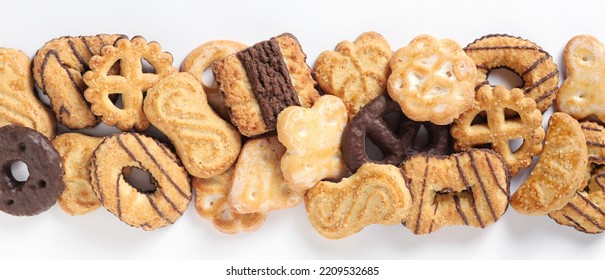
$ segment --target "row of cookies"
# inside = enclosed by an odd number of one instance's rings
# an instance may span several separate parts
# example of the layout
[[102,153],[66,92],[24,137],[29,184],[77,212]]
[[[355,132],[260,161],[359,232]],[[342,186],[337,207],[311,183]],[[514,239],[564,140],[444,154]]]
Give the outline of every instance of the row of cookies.
[[[529,41],[505,35],[485,36],[462,50],[452,40],[437,40],[427,36],[420,36],[393,55],[387,42],[376,32],[363,33],[354,43],[341,42],[334,52],[323,52],[314,68],[313,76],[323,91],[341,98],[319,97],[300,46],[292,35],[283,35],[245,49],[241,44],[225,41],[210,42],[194,50],[182,66],[201,81],[201,72],[212,64],[219,91],[207,87],[210,104],[220,112],[232,121],[242,135],[256,138],[247,142],[239,153],[240,139],[236,131],[207,108],[204,92],[192,76],[172,73],[165,63],[168,59],[156,43],[147,44],[140,36],[130,40],[120,35],[102,35],[91,37],[66,37],[51,41],[64,46],[43,48],[34,59],[34,77],[40,68],[38,86],[50,96],[54,83],[57,93],[66,92],[59,86],[68,87],[75,97],[51,97],[51,103],[60,123],[72,128],[82,127],[82,123],[70,124],[66,120],[75,112],[93,113],[96,119],[125,130],[145,130],[152,123],[169,137],[189,174],[208,179],[192,180],[199,194],[196,203],[199,213],[221,223],[242,214],[257,227],[267,211],[297,205],[308,188],[305,202],[313,225],[319,216],[311,214],[321,210],[323,216],[333,216],[337,209],[322,210],[317,202],[322,196],[329,201],[340,197],[320,190],[331,184],[321,179],[339,180],[346,172],[341,157],[353,173],[364,164],[366,128],[371,140],[391,146],[393,156],[385,156],[385,163],[399,165],[409,156],[415,136],[420,126],[434,126],[439,144],[429,146],[431,152],[448,153],[447,125],[456,119],[452,132],[459,150],[488,143],[502,155],[507,165],[501,164],[502,160],[492,159],[483,151],[473,151],[442,162],[469,163],[470,167],[457,170],[491,171],[495,183],[508,199],[508,168],[514,173],[532,163],[530,158],[542,149],[541,111],[546,110],[555,97],[558,71],[548,54]],[[465,224],[469,224],[468,214],[459,209],[474,209],[477,225],[485,226],[482,211],[490,211],[495,222],[507,207],[494,209],[490,201],[504,201],[484,194],[488,207],[482,210],[468,200],[474,201],[475,195],[465,175],[459,175],[461,188],[435,189],[431,194],[448,202],[439,218],[430,218],[430,230],[419,231],[422,210],[422,200],[406,198],[404,184],[386,184],[397,194],[379,196],[401,202],[390,211],[382,198],[375,204],[375,210],[399,213],[384,221],[401,221],[406,217],[411,201],[418,202],[415,234],[437,230],[433,224],[448,224],[454,207]],[[524,91],[486,86],[485,79],[490,69],[506,66],[524,77]],[[380,116],[388,110],[402,112],[408,124],[391,133]],[[522,136],[529,143],[513,154],[508,145],[508,140]],[[122,219],[120,192],[125,186],[117,190],[116,206],[107,208]],[[120,168],[109,181],[112,191],[124,177]],[[123,109],[113,105],[110,97],[115,92],[122,92]],[[156,70],[155,76],[144,72],[140,60],[146,59]],[[74,107],[68,104],[78,98],[83,105],[82,91],[91,108]],[[486,158],[486,167],[478,168],[473,156],[476,152]],[[155,202],[146,194],[150,212],[162,213]],[[368,180],[356,180],[352,178],[341,182],[344,186],[365,184]],[[228,186],[209,192],[211,182],[229,182]],[[102,47],[104,38],[117,38],[114,46]],[[486,111],[487,122],[475,121],[482,111]],[[258,136],[277,129],[277,138]],[[214,178],[229,168],[240,155],[233,170]],[[178,213],[183,211],[168,199],[168,204]],[[444,183],[455,178],[437,174]],[[368,215],[370,222],[381,222],[374,214]],[[135,159],[138,168],[149,169]],[[372,194],[362,185],[363,195]],[[132,222],[147,229],[153,226]],[[349,234],[361,229],[358,223]],[[380,169],[385,167],[370,166],[363,169]],[[387,87],[390,97],[381,95]],[[94,190],[99,197],[99,181]],[[378,178],[388,173],[380,170]],[[66,58],[58,54],[66,50]]]

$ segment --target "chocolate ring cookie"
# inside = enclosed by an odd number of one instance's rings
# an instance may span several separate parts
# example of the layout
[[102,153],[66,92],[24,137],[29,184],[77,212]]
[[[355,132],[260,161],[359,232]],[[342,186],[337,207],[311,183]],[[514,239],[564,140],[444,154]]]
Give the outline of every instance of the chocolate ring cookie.
[[492,34],[481,37],[470,44],[463,49],[476,63],[478,76],[476,89],[485,84],[488,84],[487,78],[491,70],[501,68],[505,68],[512,71],[522,78],[523,82],[522,89],[526,96],[533,98],[541,112],[546,111],[550,106],[555,98],[558,91],[559,73],[557,66],[548,52],[544,51],[541,47],[530,41],[521,38],[508,35],[498,34]]
[[[0,210],[15,216],[32,216],[48,210],[57,200],[64,188],[60,158],[58,153],[47,138],[35,130],[22,126],[8,125],[0,128],[0,142],[3,147],[0,151],[0,165],[3,171],[0,183]],[[25,181],[19,181],[11,171],[12,163],[23,161],[27,165],[29,176]]]
[[[168,148],[151,138],[135,133],[122,133],[105,139],[98,147],[91,158],[91,177],[93,189],[104,207],[127,224],[147,230],[151,230],[174,223],[183,214],[192,198],[192,193],[188,175],[176,156]],[[129,174],[132,168],[137,168],[149,172],[151,179],[155,186],[153,190],[140,190],[128,182],[125,174]]]
[[[407,158],[421,152],[433,154],[445,154],[449,151],[450,143],[449,126],[441,126],[426,122],[415,122],[404,116],[398,104],[385,95],[380,95],[364,106],[350,121],[343,132],[342,153],[345,163],[351,172],[356,172],[359,167],[368,161],[381,164],[390,164],[398,166]],[[371,160],[365,149],[366,143],[366,135],[382,152],[384,156],[381,160]],[[419,148],[414,148],[414,143],[421,126],[425,126],[430,140],[426,146]],[[393,113],[397,114],[399,118],[396,132],[389,125],[383,117]]]

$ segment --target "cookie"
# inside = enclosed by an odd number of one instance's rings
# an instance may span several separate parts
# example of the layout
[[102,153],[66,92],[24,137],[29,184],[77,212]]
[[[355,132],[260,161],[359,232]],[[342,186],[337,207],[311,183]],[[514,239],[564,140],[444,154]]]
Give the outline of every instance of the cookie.
[[278,140],[275,136],[253,139],[245,143],[242,149],[234,168],[234,174],[231,183],[231,191],[229,194],[229,204],[234,212],[242,214],[264,212],[293,207],[299,204],[302,200],[305,191],[297,191],[290,188],[284,178],[281,168],[281,159],[287,150]]
[[605,123],[605,96],[603,92],[605,89],[605,82],[603,82],[601,77],[605,74],[605,45],[596,38],[589,35],[579,35],[570,39],[565,48],[564,55],[564,60],[566,68],[566,77],[559,90],[556,101],[557,110],[567,113],[579,120],[588,118],[601,123]]
[[[515,176],[521,168],[529,167],[533,162],[533,157],[539,154],[542,150],[542,143],[545,133],[541,125],[542,115],[536,107],[535,101],[531,97],[526,97],[521,89],[514,88],[509,91],[503,86],[492,87],[488,85],[483,85],[477,90],[476,100],[471,108],[456,119],[450,131],[454,141],[454,148],[459,151],[465,151],[485,144],[489,145],[503,157],[510,169],[511,174]],[[511,148],[509,141],[521,138],[524,142],[516,151]],[[505,110],[517,113],[516,117],[506,119]],[[480,114],[486,114],[488,120],[476,122],[484,117]]]
[[12,124],[28,127],[37,130],[49,139],[54,139],[56,131],[56,122],[52,112],[45,107],[37,97],[34,91],[34,86],[31,76],[30,59],[26,54],[18,50],[4,48],[0,48],[0,127]]
[[[132,226],[148,230],[152,230],[172,224],[183,214],[192,198],[189,176],[176,157],[166,146],[149,137],[134,133],[124,133],[114,135],[105,139],[94,152],[90,162],[91,166],[90,175],[93,188],[102,205],[122,221]],[[155,189],[149,190],[140,190],[125,180],[131,168],[137,168],[150,173],[151,181],[155,184]]]
[[[62,178],[63,174],[59,155],[47,137],[37,131],[27,127],[12,125],[0,126],[0,143],[3,147],[0,151],[0,166],[3,172],[0,182],[0,210],[14,216],[34,216],[47,210],[56,202],[64,188]],[[23,182],[11,171],[13,164],[20,161],[26,164],[29,175]]]
[[339,42],[334,51],[325,51],[320,54],[315,63],[313,70],[313,76],[324,93],[337,96],[343,100],[346,106],[349,118],[353,117],[363,106],[386,91],[386,83],[390,70],[388,62],[393,53],[389,44],[383,36],[375,32],[364,32],[353,43],[346,41]]
[[[536,44],[523,38],[502,34],[492,34],[481,37],[464,48],[467,55],[473,59],[476,65],[478,71],[477,84],[477,88],[490,82],[486,81],[492,69],[505,68],[510,70],[517,74],[523,81],[522,92],[528,97],[533,98],[538,109],[542,112],[546,111],[551,105],[557,94],[559,79],[559,72],[556,66],[551,55]],[[508,117],[515,113],[510,112]]]
[[144,113],[150,122],[170,139],[189,174],[197,177],[208,178],[225,172],[236,160],[241,148],[241,141],[239,132],[230,124],[219,117],[208,105],[204,91],[200,83],[190,73],[175,73],[164,78],[148,91],[144,103]]
[[580,123],[581,127],[586,139],[587,150],[588,156],[588,161],[593,163],[600,164],[605,164],[605,128],[597,123],[586,121]]
[[519,213],[530,215],[544,215],[561,208],[569,202],[578,188],[583,178],[587,163],[587,157],[586,139],[578,121],[564,113],[554,113],[549,120],[544,148],[538,161],[528,178],[511,197],[511,206]]
[[504,213],[508,207],[510,190],[510,175],[507,167],[501,156],[491,150],[481,149],[472,149],[466,152],[452,155],[448,157],[423,154],[413,156],[404,163],[401,169],[407,175],[410,186],[413,204],[404,225],[415,234],[425,234],[433,232],[444,226],[463,225],[484,228],[496,222]]
[[[89,70],[89,63],[92,56],[101,54],[101,48],[105,45],[112,45],[117,39],[127,36],[116,34],[101,34],[93,36],[65,36],[48,41],[35,54],[32,67],[34,80],[42,92],[49,97],[51,106],[58,122],[71,129],[82,129],[96,126],[99,122],[99,118],[91,112],[89,103],[84,99],[84,92],[87,87],[82,79],[82,75]],[[109,71],[111,75],[119,74],[119,69],[114,66]]]
[[[425,152],[433,154],[445,154],[449,151],[450,145],[449,126],[440,126],[427,122],[415,122],[404,116],[397,102],[392,101],[386,94],[377,97],[362,108],[349,122],[344,130],[341,147],[344,161],[350,171],[355,172],[364,164],[369,162],[399,166],[407,158],[421,152]],[[379,160],[371,159],[366,150],[366,136],[382,151],[383,158]],[[428,131],[429,141],[424,146],[420,146],[415,140],[422,125]],[[398,121],[395,128],[389,125],[386,120],[387,116],[397,117]]]
[[279,114],[277,122],[277,135],[279,140],[287,149],[281,160],[281,167],[284,177],[290,188],[299,191],[307,190],[324,178],[337,180],[343,177],[348,171],[344,163],[341,152],[341,143],[343,131],[347,122],[347,110],[343,102],[337,96],[325,95],[318,99],[311,109],[296,106],[288,107]]
[[250,47],[215,62],[212,67],[213,73],[220,90],[223,94],[231,116],[231,120],[243,135],[251,137],[275,130],[276,123],[278,114],[287,107],[296,106],[311,107],[320,94],[315,88],[316,83],[311,76],[311,71],[306,62],[306,56],[296,38],[290,34],[283,34],[269,40],[258,43]]
[[[143,99],[146,92],[162,78],[178,70],[172,66],[173,59],[170,53],[162,52],[160,45],[156,42],[148,43],[143,37],[137,36],[130,40],[123,38],[117,39],[113,45],[107,45],[102,48],[100,54],[92,57],[89,62],[90,70],[84,74],[83,79],[88,87],[84,93],[86,100],[91,103],[91,110],[93,114],[100,116],[103,123],[109,126],[114,126],[123,131],[129,131],[133,128],[138,131],[147,130],[150,124],[143,111]],[[119,107],[111,102],[110,95],[120,95],[123,106]],[[154,69],[152,73],[145,73],[142,60],[146,60]],[[119,75],[111,75],[110,70],[119,60]]]
[[228,197],[230,190],[233,173],[233,167],[224,173],[210,178],[205,179],[194,177],[192,180],[192,185],[195,192],[195,207],[198,214],[202,217],[211,221],[218,230],[224,233],[233,234],[240,232],[251,232],[257,230],[264,222],[266,217],[266,213],[259,213],[239,214],[232,211],[228,202]]
[[229,120],[229,111],[215,81],[212,85],[205,84],[203,80],[203,74],[206,70],[211,68],[212,63],[247,47],[246,45],[237,42],[225,40],[216,40],[207,42],[194,49],[191,53],[188,54],[181,66],[181,71],[190,73],[201,83],[206,94],[210,107],[225,120]]
[[63,181],[65,186],[64,190],[58,200],[59,206],[67,213],[71,215],[82,215],[93,211],[101,206],[100,202],[93,190],[91,183],[89,161],[94,151],[103,139],[78,133],[64,133],[53,139],[52,144],[59,154],[63,168]]
[[549,214],[549,217],[553,219],[559,224],[572,227],[581,232],[592,234],[602,233],[605,229],[605,195],[605,167],[602,166],[598,167],[593,165],[589,167],[588,177],[590,178],[587,184],[583,184],[569,203],[562,208]]
[[429,121],[438,125],[447,125],[472,105],[474,98],[474,88],[477,75],[477,70],[473,61],[454,40],[446,39],[436,39],[428,35],[422,35],[413,39],[407,46],[397,50],[388,63],[392,70],[387,82],[388,94],[400,105],[402,110],[407,117],[415,121]]
[[313,227],[323,236],[330,239],[338,239],[346,237],[358,232],[370,224],[377,224],[392,225],[400,223],[408,214],[412,201],[406,180],[397,167],[390,165],[383,165],[371,163],[366,163],[355,174],[337,183],[322,181],[305,193],[305,205],[309,219]]

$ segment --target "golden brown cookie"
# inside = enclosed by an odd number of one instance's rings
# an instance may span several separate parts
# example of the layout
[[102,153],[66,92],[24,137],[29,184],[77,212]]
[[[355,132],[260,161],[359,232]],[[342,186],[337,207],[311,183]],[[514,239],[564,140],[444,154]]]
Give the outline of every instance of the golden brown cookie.
[[190,73],[175,73],[164,78],[148,91],[144,104],[144,111],[149,121],[167,136],[173,144],[188,173],[196,177],[207,178],[223,173],[235,162],[240,151],[241,145],[240,134],[233,126],[222,119],[209,107],[201,84]]
[[101,206],[100,202],[93,190],[91,183],[89,161],[93,153],[103,139],[103,138],[89,136],[78,133],[64,133],[55,138],[52,142],[53,145],[60,155],[64,173],[63,179],[65,186],[64,190],[58,200],[58,202],[63,211],[71,215],[82,215],[94,210]]
[[217,61],[213,64],[212,69],[220,90],[224,95],[226,104],[229,108],[231,120],[243,135],[250,137],[256,136],[275,129],[278,114],[287,107],[296,106],[311,107],[320,94],[315,88],[316,83],[311,76],[311,71],[306,62],[306,56],[296,38],[290,34],[283,34],[269,40],[258,43],[250,47]]
[[224,173],[210,178],[205,179],[194,177],[191,182],[195,192],[195,207],[197,212],[200,216],[213,222],[214,226],[221,232],[229,234],[234,234],[240,232],[251,232],[257,230],[263,223],[266,217],[266,213],[261,213],[239,214],[232,211],[229,205],[228,200],[231,184],[231,180],[233,176],[233,168],[231,168]]
[[352,176],[337,183],[322,181],[305,193],[305,205],[310,222],[317,231],[326,238],[335,239],[343,238],[358,232],[368,225],[375,224],[393,225],[401,222],[407,215],[412,202],[406,180],[398,168],[394,166],[370,163],[366,163]]
[[[92,57],[99,54],[103,45],[112,45],[117,39],[126,36],[117,34],[101,34],[93,36],[66,36],[54,39],[45,43],[43,47],[39,49],[33,59],[33,75],[36,83],[43,93],[49,97],[50,103],[58,122],[71,129],[81,129],[96,126],[100,120],[90,110],[90,106],[84,97],[84,92],[87,86],[82,79],[82,75],[89,70],[89,62]],[[119,73],[119,69],[115,66],[109,71],[113,75]]]
[[584,175],[587,163],[587,156],[586,139],[579,123],[570,116],[564,113],[554,113],[549,120],[544,148],[538,161],[528,178],[512,196],[510,204],[517,212],[528,215],[544,215],[561,208],[569,202],[579,187]]
[[477,70],[473,61],[454,40],[446,39],[436,39],[428,35],[422,35],[413,39],[408,45],[396,51],[389,62],[392,72],[388,79],[387,86],[388,92],[392,99],[400,105],[402,110],[407,117],[415,121],[429,121],[438,125],[448,125],[463,112],[470,108],[473,102],[475,93],[474,88],[477,75]]
[[234,173],[231,185],[231,191],[229,195],[229,203],[234,211],[241,214],[263,212],[293,207],[299,204],[302,200],[305,191],[297,191],[290,188],[285,180],[280,167],[280,161],[286,150],[286,149],[278,140],[275,136],[249,140],[243,147],[234,168]]
[[203,74],[206,70],[211,68],[212,63],[229,55],[237,52],[247,47],[246,45],[237,42],[225,40],[216,40],[207,42],[199,46],[189,53],[181,66],[181,71],[190,73],[201,83],[208,99],[208,103],[223,119],[228,120],[229,118],[229,113],[228,108],[225,103],[224,98],[215,82],[211,85],[205,84],[203,80]]
[[[451,134],[454,139],[454,148],[459,151],[465,151],[478,146],[488,144],[503,157],[510,169],[511,174],[515,176],[521,168],[529,167],[533,162],[533,156],[538,155],[542,150],[542,142],[545,133],[541,125],[542,115],[536,107],[535,101],[531,98],[525,97],[522,90],[514,88],[509,91],[503,86],[492,87],[488,85],[483,85],[477,90],[476,99],[472,107],[457,118],[451,128]],[[523,144],[515,151],[510,148],[509,140],[523,138]],[[519,115],[510,119],[505,118],[505,110],[510,110],[515,112]],[[487,114],[487,120],[483,122],[481,114]]]
[[415,234],[424,234],[433,232],[444,226],[463,225],[483,228],[497,221],[504,213],[508,207],[509,197],[510,176],[507,166],[501,157],[491,150],[473,149],[466,152],[452,155],[448,157],[423,154],[416,155],[404,162],[402,170],[407,176],[410,183],[413,204],[409,214],[403,224]]
[[349,118],[353,117],[365,104],[386,91],[386,81],[390,72],[388,62],[393,53],[390,46],[384,37],[376,32],[364,32],[353,43],[346,41],[339,42],[334,51],[323,51],[317,59],[313,69],[313,76],[324,93],[331,94],[340,97],[344,102],[347,108]]
[[4,48],[0,48],[0,127],[12,124],[28,127],[37,130],[49,139],[54,139],[56,131],[56,122],[54,117],[49,109],[45,107],[35,94],[29,58],[26,54],[18,50]]
[[[521,38],[503,34],[492,34],[481,37],[463,49],[475,62],[478,72],[477,83],[478,87],[485,84],[489,84],[487,79],[491,70],[501,68],[505,68],[510,70],[520,76],[523,81],[522,89],[524,94],[534,100],[538,109],[542,112],[546,111],[550,106],[557,95],[559,79],[559,72],[555,63],[549,53],[545,51],[538,45],[532,42]],[[509,116],[515,113],[510,112]]]
[[325,95],[318,99],[312,108],[293,106],[287,108],[279,114],[277,124],[278,140],[288,149],[281,159],[281,169],[288,186],[294,190],[303,191],[312,187],[322,179],[329,179],[338,180],[346,174],[347,170],[341,152],[341,142],[344,129],[347,123],[347,110],[342,100],[335,96]]
[[581,127],[586,139],[587,150],[588,156],[588,161],[593,163],[600,164],[605,164],[605,127],[593,122],[584,121],[580,123]]
[[[135,133],[122,133],[106,138],[95,151],[91,159],[91,168],[90,173],[92,186],[102,205],[121,220],[129,225],[147,230],[152,230],[172,224],[183,214],[192,198],[192,193],[188,175],[176,156],[165,146],[152,138]],[[127,182],[126,178],[132,167],[149,172],[156,189],[143,191]]]
[[[91,110],[95,115],[100,116],[104,124],[114,126],[123,131],[130,131],[133,127],[138,131],[145,131],[150,124],[143,111],[143,99],[146,91],[154,85],[162,78],[178,70],[172,66],[173,59],[170,53],[162,52],[160,45],[156,42],[148,42],[142,37],[138,36],[130,40],[126,38],[120,38],[112,45],[106,45],[101,49],[101,53],[91,58],[89,65],[91,70],[85,73],[83,78],[88,87],[84,93],[86,100],[91,103]],[[118,107],[112,103],[109,96],[119,94],[124,108]],[[143,67],[143,60],[147,61],[154,69],[152,73],[145,73]],[[119,75],[113,75],[109,73],[113,65],[119,61]]]

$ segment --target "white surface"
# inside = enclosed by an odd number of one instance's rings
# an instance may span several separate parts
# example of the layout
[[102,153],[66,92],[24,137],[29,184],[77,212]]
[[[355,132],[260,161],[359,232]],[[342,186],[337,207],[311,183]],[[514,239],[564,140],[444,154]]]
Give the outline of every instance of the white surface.
[[[364,31],[375,30],[385,36],[394,50],[404,46],[415,36],[425,33],[441,38],[452,38],[464,46],[480,36],[493,33],[505,33],[530,39],[549,51],[563,72],[562,53],[565,44],[572,36],[583,33],[594,35],[605,41],[603,6],[596,1],[483,1],[403,1],[399,2],[361,1],[331,2],[326,1],[276,2],[248,1],[237,2],[220,0],[204,3],[200,1],[89,1],[55,1],[14,1],[3,3],[1,20],[0,46],[21,49],[31,56],[48,40],[65,35],[86,35],[100,33],[122,33],[130,36],[143,35],[146,39],[158,41],[165,50],[172,53],[178,67],[189,52],[204,42],[217,39],[229,39],[251,44],[285,32],[296,34],[308,57],[308,64],[312,65],[321,51],[332,49],[342,40],[353,40]],[[27,218],[11,217],[0,212],[0,258],[75,258],[108,258],[229,259],[234,258],[269,259],[427,259],[440,258],[463,259],[469,258],[492,259],[547,258],[605,258],[605,238],[601,235],[587,235],[557,224],[547,217],[532,217],[519,215],[510,207],[499,222],[483,230],[465,227],[445,228],[429,235],[415,236],[401,226],[371,226],[344,240],[328,240],[316,233],[309,223],[303,206],[271,213],[262,228],[256,232],[231,236],[216,231],[211,223],[198,217],[192,203],[185,215],[172,226],[151,232],[129,227],[102,208],[88,215],[73,217],[63,213],[57,205],[38,216]],[[514,179],[511,190],[515,191],[520,179]],[[527,170],[520,177],[527,176]]]

